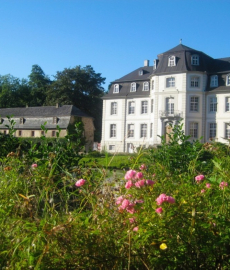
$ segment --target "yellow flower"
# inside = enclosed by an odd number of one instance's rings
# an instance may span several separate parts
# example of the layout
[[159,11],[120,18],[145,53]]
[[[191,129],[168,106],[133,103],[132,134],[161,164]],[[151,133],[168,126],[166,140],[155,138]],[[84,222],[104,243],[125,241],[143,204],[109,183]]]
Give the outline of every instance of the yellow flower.
[[162,250],[166,250],[167,249],[167,245],[164,243],[163,242],[160,246],[161,251]]

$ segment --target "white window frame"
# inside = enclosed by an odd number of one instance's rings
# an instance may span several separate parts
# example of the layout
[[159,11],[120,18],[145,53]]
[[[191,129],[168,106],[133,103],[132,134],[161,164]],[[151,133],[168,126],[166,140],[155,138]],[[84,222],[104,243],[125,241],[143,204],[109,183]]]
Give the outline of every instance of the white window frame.
[[217,130],[217,124],[213,122],[214,123],[209,123],[209,139],[215,139],[216,138]]
[[130,138],[134,138],[134,133],[135,129],[134,124],[128,124],[127,131],[127,137]]
[[195,138],[196,140],[198,138],[199,124],[196,122],[190,122],[189,125],[189,136],[190,134],[191,138]]
[[111,102],[111,115],[117,115],[117,102]]
[[174,114],[175,106],[175,101],[173,97],[169,97],[167,98],[166,99],[166,110],[169,115],[173,115]]
[[116,134],[117,136],[116,131],[116,124],[110,124],[110,138],[116,138]]
[[154,111],[154,99],[151,99],[151,113],[155,112]]
[[230,112],[230,95],[229,97],[225,97],[225,110],[226,112]]
[[169,56],[168,59],[168,65],[169,67],[176,66],[176,61],[174,60],[176,60],[175,56]]
[[169,77],[167,78],[166,79],[166,86],[167,88],[171,88],[175,87],[175,77]]
[[114,86],[113,93],[119,93],[119,84],[115,84]]
[[142,101],[141,102],[141,114],[147,114],[148,112],[148,101],[146,100]]
[[197,65],[195,66],[199,65],[199,55],[195,55],[197,54],[191,56],[191,65]]
[[128,104],[128,114],[131,114],[129,115],[134,114],[135,114],[135,101],[129,101]]
[[109,145],[109,151],[115,151],[115,145]]
[[217,112],[217,106],[218,102],[217,101],[217,97],[209,97],[209,112],[213,113]]
[[193,88],[199,88],[200,86],[200,77],[198,76],[192,76],[190,79],[190,87]]
[[130,92],[136,92],[136,83],[134,82],[132,83],[131,84]]
[[218,75],[212,75],[210,79],[210,87],[218,87]]
[[144,82],[143,85],[143,91],[149,91],[149,82]]
[[152,90],[154,90],[155,86],[155,82],[156,81],[152,80]]
[[230,86],[230,74],[229,74],[227,75],[226,76],[226,86]]
[[190,112],[199,112],[199,97],[197,96],[190,96],[190,105],[189,103]]
[[140,138],[146,138],[147,136],[147,124],[141,124],[140,129]]
[[229,123],[225,123],[225,139],[230,139],[230,127]]

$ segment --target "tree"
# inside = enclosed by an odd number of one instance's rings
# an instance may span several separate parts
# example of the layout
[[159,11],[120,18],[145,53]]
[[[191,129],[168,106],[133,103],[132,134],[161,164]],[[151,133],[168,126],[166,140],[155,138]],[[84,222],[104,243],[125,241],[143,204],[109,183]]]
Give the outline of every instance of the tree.
[[101,85],[105,83],[105,78],[101,77],[101,73],[96,73],[93,68],[89,64],[85,67],[77,66],[73,68],[66,68],[62,71],[57,73],[54,77],[55,79],[48,89],[46,99],[46,105],[55,105],[56,103],[65,104],[72,104],[89,115],[94,117],[95,121],[94,120],[96,131],[95,136],[95,140],[100,141],[101,128],[102,114],[102,102],[101,98],[104,94],[104,89]]
[[29,77],[29,85],[31,88],[31,98],[30,105],[33,106],[40,106],[44,105],[46,98],[46,94],[47,88],[51,83],[51,81],[48,76],[47,76],[39,65],[33,65],[32,67],[31,74],[27,77]]

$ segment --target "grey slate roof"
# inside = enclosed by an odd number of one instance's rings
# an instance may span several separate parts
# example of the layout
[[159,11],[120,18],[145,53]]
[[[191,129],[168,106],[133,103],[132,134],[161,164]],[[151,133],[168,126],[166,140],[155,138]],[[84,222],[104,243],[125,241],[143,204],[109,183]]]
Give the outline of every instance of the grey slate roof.
[[[6,125],[9,125],[8,119],[5,117],[12,116],[16,123],[13,128],[20,129],[29,129],[27,130],[36,129],[40,130],[42,125],[46,122],[46,128],[51,129],[56,129],[57,125],[62,129],[66,129],[69,125],[71,116],[82,117],[88,117],[92,118],[74,106],[72,105],[64,105],[57,108],[54,106],[35,107],[17,108],[0,108],[0,116],[3,120],[2,124],[0,125],[0,129],[7,129]],[[57,123],[53,123],[53,117],[57,117]],[[20,125],[20,118],[24,118],[24,123]]]
[[15,117],[46,117],[50,116],[51,117],[70,116],[72,115],[80,117],[91,117],[79,109],[72,105],[64,105],[57,108],[54,106],[33,107],[29,107],[9,108],[0,108],[0,117],[4,117],[12,115]]

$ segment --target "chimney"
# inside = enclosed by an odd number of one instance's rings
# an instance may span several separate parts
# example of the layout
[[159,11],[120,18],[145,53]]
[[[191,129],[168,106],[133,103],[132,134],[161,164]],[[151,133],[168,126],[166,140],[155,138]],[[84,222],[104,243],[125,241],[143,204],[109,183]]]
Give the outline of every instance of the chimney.
[[26,106],[27,109],[29,107],[27,103]]
[[58,102],[57,104],[56,102],[56,108],[59,108],[60,107]]
[[149,66],[149,60],[144,60],[144,66]]

